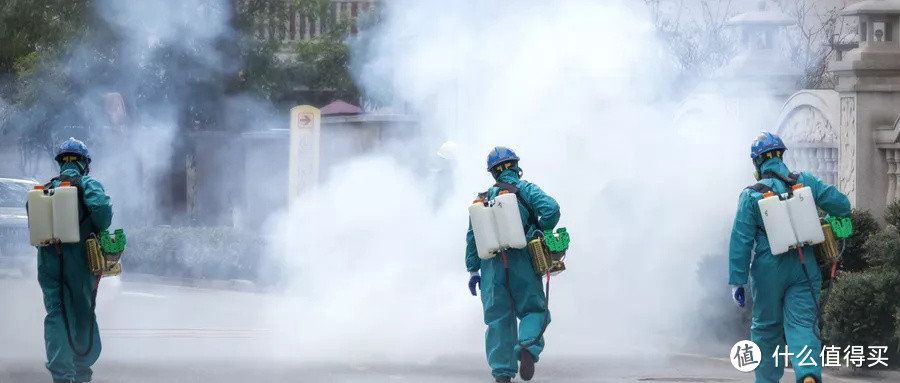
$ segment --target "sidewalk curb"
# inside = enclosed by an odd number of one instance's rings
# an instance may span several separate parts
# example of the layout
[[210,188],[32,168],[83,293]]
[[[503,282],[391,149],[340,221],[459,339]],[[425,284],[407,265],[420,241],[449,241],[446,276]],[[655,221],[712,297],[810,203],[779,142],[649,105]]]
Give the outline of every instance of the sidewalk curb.
[[253,281],[236,279],[226,280],[212,280],[170,277],[166,277],[148,274],[132,273],[123,272],[120,276],[123,282],[133,282],[159,284],[184,287],[190,287],[208,289],[227,290],[251,293],[259,293],[264,291],[263,287],[257,286]]
[[835,369],[823,370],[823,374],[826,374],[830,377],[841,379],[873,381],[870,379],[877,379],[877,381],[882,381],[900,382],[900,371],[894,370],[855,370],[845,367],[841,367]]
[[[822,369],[822,375],[830,380],[840,382],[854,383],[863,381],[868,382],[900,382],[900,371],[884,370],[859,370],[855,371],[848,368],[842,368],[838,369]],[[725,358],[721,358],[698,354],[688,353],[678,353],[677,355],[688,357],[711,360],[723,363],[731,363],[731,361]],[[793,376],[793,369],[788,366],[785,370],[785,377],[789,374]]]

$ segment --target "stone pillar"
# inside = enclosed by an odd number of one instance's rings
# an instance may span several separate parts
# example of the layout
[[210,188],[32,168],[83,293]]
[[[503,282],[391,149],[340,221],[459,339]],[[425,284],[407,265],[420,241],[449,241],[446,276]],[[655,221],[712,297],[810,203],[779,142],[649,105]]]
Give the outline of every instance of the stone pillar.
[[[185,159],[185,177],[186,209],[185,213],[189,221],[193,222],[195,213],[197,189],[197,166],[194,152],[186,154]],[[196,151],[196,146],[193,150]]]
[[837,77],[836,91],[840,93],[840,129],[839,188],[848,195],[854,207],[871,211],[877,217],[882,216],[890,192],[887,151],[879,149],[877,139],[878,131],[893,124],[900,110],[900,28],[900,3],[874,0],[868,0],[853,4],[842,11],[842,15],[856,17],[860,27],[860,37],[859,48],[848,51],[830,64],[830,69]]

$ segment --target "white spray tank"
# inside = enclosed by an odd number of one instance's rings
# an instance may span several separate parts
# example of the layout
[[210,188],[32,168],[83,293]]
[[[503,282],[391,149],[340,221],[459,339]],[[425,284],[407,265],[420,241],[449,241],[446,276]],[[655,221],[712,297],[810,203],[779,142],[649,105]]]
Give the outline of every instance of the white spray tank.
[[796,245],[797,239],[791,224],[790,215],[786,204],[774,192],[766,192],[763,197],[758,203],[772,255],[777,255],[789,251],[792,246]]
[[77,188],[72,186],[67,182],[62,182],[59,187],[53,189],[52,198],[52,203],[53,231],[54,237],[63,243],[79,243],[81,240],[80,236],[79,213],[79,204]]
[[483,199],[477,199],[469,208],[469,214],[479,259],[489,259],[495,256],[501,247],[499,241],[493,212],[490,203],[486,206]]
[[494,214],[496,221],[499,241],[502,248],[508,248],[521,249],[527,247],[527,242],[522,223],[522,219],[517,196],[506,191],[501,191],[499,195],[492,201]]
[[814,245],[824,242],[825,236],[819,219],[818,212],[811,189],[800,184],[792,186],[792,194],[782,194],[780,198],[771,192],[764,194],[764,198],[759,201],[759,205],[770,247],[773,255],[783,254],[792,248],[808,245]]
[[28,206],[28,224],[30,236],[30,242],[32,246],[42,246],[51,242],[54,238],[53,231],[52,198],[47,192],[46,194],[43,186],[35,186],[33,190],[29,191],[27,196]]
[[825,241],[825,235],[818,214],[818,212],[811,189],[800,184],[792,186],[793,196],[785,201],[789,212],[790,218],[797,240],[800,245],[812,245],[819,244]]

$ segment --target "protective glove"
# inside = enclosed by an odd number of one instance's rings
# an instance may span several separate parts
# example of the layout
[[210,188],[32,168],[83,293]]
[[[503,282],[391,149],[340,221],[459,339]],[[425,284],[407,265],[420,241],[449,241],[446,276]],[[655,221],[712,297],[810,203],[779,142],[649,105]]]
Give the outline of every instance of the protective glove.
[[745,290],[743,285],[738,286],[736,285],[732,285],[732,297],[735,304],[740,308],[745,308]]
[[470,273],[470,278],[468,284],[469,289],[471,294],[475,297],[477,295],[476,290],[476,285],[480,285],[481,281],[481,279],[480,275],[478,271],[473,271],[471,272]]

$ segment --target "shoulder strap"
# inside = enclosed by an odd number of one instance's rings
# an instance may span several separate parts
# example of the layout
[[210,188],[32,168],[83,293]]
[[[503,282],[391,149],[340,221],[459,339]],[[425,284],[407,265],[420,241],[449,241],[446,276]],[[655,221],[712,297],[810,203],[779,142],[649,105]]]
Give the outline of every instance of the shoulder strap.
[[[800,173],[795,172],[791,172],[788,176],[784,176],[780,174],[775,172],[768,171],[762,174],[762,179],[769,179],[771,178],[778,179],[785,183],[788,187],[788,193],[791,194],[791,187],[799,182]],[[757,183],[747,188],[764,194],[768,192],[775,192],[772,188],[762,183]]]
[[796,172],[791,172],[789,175],[785,176],[775,172],[770,171],[766,171],[762,176],[763,179],[770,178],[778,179],[785,183],[789,187],[795,185],[799,181],[800,174]]
[[[761,179],[775,178],[780,180],[788,186],[788,195],[792,195],[792,186],[797,184],[801,173],[795,172],[791,172],[788,176],[784,176],[778,173],[770,171],[766,171],[761,177]],[[765,184],[761,183],[757,183],[746,188],[760,193],[775,192],[772,188]],[[765,236],[765,229],[760,225],[760,229]]]
[[526,210],[529,215],[528,221],[535,226],[535,230],[542,230],[538,222],[537,217],[531,207],[522,197],[520,193],[520,189],[515,185],[508,183],[499,181],[494,185],[502,190],[505,190],[511,193],[515,194],[519,202],[524,206]]
[[774,192],[774,190],[770,187],[769,186],[762,183],[757,183],[746,188],[763,194],[764,194],[768,192]]

